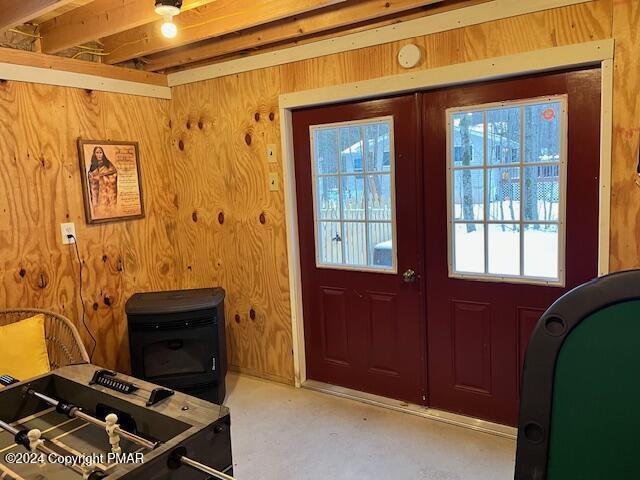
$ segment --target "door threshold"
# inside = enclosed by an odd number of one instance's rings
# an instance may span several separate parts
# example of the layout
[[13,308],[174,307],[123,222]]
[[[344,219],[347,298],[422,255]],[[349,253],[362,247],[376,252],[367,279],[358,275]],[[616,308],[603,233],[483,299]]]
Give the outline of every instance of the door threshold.
[[517,438],[517,428],[462,415],[456,414],[393,399],[312,380],[307,380],[300,386],[303,388],[333,395],[388,409],[410,414],[441,422],[514,440]]

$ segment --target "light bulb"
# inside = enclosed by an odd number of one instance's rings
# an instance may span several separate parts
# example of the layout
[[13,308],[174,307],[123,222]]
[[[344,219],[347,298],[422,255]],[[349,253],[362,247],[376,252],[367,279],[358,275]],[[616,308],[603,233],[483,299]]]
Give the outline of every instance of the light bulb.
[[173,22],[173,18],[170,14],[164,17],[164,22],[161,27],[161,31],[163,35],[167,38],[175,38],[177,34],[177,26]]

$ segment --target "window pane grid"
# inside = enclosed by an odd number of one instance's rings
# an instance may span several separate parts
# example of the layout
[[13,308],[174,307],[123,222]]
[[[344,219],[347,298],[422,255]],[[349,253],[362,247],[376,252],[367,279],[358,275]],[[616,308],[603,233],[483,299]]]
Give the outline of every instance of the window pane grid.
[[[563,98],[557,97],[546,101],[510,103],[506,105],[453,110],[449,115],[449,138],[450,203],[449,220],[451,225],[450,256],[450,271],[465,276],[527,279],[563,283],[563,239],[564,185],[566,145],[566,106]],[[472,218],[469,202],[476,202],[477,195],[469,193],[471,182],[460,182],[460,171],[482,172],[482,185],[474,183],[472,189],[482,188],[483,218]],[[477,237],[482,229],[483,252],[475,253],[483,256],[484,271],[477,270],[478,265],[467,262],[473,269],[458,268],[462,256],[469,256],[468,239]],[[553,259],[553,270],[534,268],[530,252]],[[474,160],[468,152],[482,152],[482,159]],[[513,249],[512,235],[507,232],[517,233],[517,249]],[[473,143],[473,136],[482,138],[482,146]],[[517,264],[512,263],[510,257],[517,257]],[[501,257],[501,265],[496,264],[496,257]],[[493,115],[488,122],[488,112]],[[517,119],[519,124],[510,124]],[[463,241],[458,236],[468,238]]]
[[[393,190],[392,119],[388,117],[383,119],[372,119],[365,122],[352,122],[333,125],[329,128],[312,126],[310,133],[313,147],[313,188],[321,194],[313,193],[315,214],[317,265],[369,270],[373,269],[394,273],[396,268],[395,221]],[[334,137],[336,161],[321,158],[322,141]],[[328,185],[337,185],[337,191],[332,196],[338,195],[336,202],[326,202],[324,195]],[[340,258],[324,254],[330,242],[340,244]],[[335,233],[328,239],[326,228],[333,228]]]

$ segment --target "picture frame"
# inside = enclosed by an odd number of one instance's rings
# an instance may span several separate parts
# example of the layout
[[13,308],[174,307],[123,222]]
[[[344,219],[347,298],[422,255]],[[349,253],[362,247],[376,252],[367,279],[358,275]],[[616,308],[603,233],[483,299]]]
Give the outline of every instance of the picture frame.
[[145,214],[139,157],[139,142],[123,141],[87,140],[79,138],[77,143],[86,221],[89,224],[96,224],[144,218]]

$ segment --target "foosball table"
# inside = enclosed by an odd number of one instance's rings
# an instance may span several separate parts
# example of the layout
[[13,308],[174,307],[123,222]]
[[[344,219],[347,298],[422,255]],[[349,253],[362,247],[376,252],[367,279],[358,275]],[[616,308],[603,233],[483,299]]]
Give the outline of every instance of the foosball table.
[[29,381],[14,383],[0,390],[0,480],[66,480],[81,479],[208,480],[212,479],[231,480],[233,474],[230,432],[230,416],[228,408],[127,376],[103,370],[89,364],[64,367]]

